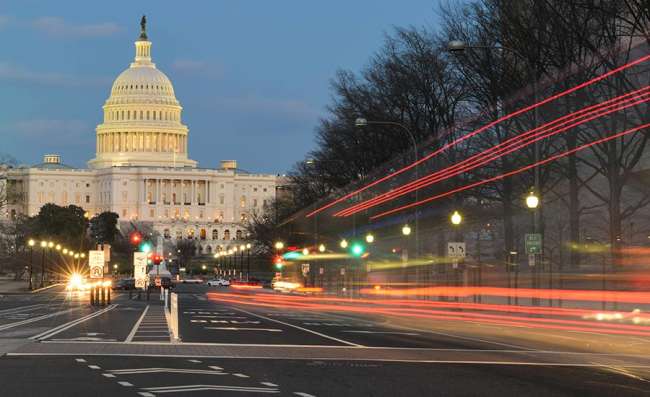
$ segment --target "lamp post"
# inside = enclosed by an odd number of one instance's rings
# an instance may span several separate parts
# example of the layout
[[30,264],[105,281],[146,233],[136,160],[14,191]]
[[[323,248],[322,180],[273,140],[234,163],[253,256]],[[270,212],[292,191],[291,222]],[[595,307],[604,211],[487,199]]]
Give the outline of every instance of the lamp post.
[[45,250],[47,247],[47,242],[45,241],[41,241],[40,244],[41,249],[42,253],[41,258],[41,275],[40,287],[41,289],[44,285],[44,279],[45,259]]
[[247,281],[249,281],[250,275],[250,257],[252,244],[251,243],[247,243],[246,245],[247,253]]
[[[460,236],[459,227],[463,220],[462,215],[458,211],[454,211],[450,217],[450,221],[455,228],[456,226],[455,236],[455,240],[459,240]],[[459,272],[458,259],[454,257],[452,266],[454,273],[454,286],[458,286],[459,280],[459,276],[458,278]],[[456,302],[459,300],[459,296],[456,293],[455,298]]]
[[[419,158],[418,154],[417,143],[413,134],[404,124],[392,121],[380,121],[368,120],[364,118],[357,118],[355,121],[355,127],[360,128],[370,125],[377,125],[394,126],[400,128],[409,138],[411,142],[413,151],[413,158],[415,166],[414,168],[415,180],[419,179],[418,164]],[[417,208],[415,206],[414,209],[415,237],[415,257],[419,257],[419,217]],[[418,203],[419,195],[419,190],[416,186],[414,193],[415,195],[414,202]],[[404,277],[407,278],[406,269],[405,269]]]
[[29,276],[29,290],[33,290],[33,248],[35,244],[35,242],[32,238],[28,241],[28,245],[30,248],[30,255]]
[[[240,280],[244,279],[243,278],[243,273],[244,255],[244,251],[246,248],[247,247],[243,244],[239,246],[240,258]],[[247,274],[247,278],[248,280],[248,276]]]
[[[532,216],[533,234],[536,235],[538,234],[538,219],[537,214],[540,201],[535,191],[531,191],[527,197],[525,201],[526,205],[532,212]],[[533,288],[538,288],[538,275],[539,271],[536,267],[536,259],[537,253],[529,253],[529,264],[532,268],[533,284]],[[533,303],[535,306],[538,302],[538,298],[534,297],[533,299]],[[543,240],[541,243],[543,244]]]

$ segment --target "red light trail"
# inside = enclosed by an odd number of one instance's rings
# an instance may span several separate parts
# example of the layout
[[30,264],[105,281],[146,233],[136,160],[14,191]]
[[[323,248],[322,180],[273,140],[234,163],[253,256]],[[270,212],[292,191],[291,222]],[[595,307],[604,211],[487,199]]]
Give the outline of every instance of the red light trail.
[[633,133],[646,128],[650,127],[650,122],[642,125],[629,129],[607,137],[602,138],[567,151],[556,154],[547,158],[512,171],[505,173],[480,181],[476,182],[436,195],[402,206],[371,216],[370,219],[373,220],[426,203],[466,190],[515,175],[562,158],[595,145],[607,142],[614,139]]
[[502,122],[510,119],[577,91],[607,78],[624,70],[642,63],[650,59],[650,54],[640,58],[611,70],[601,75],[573,87],[569,89],[548,97],[543,100],[501,117],[453,141],[444,145],[440,148],[405,167],[402,168],[374,181],[327,204],[308,213],[305,217],[310,217],[327,209],[351,197],[376,185],[405,172],[430,159],[438,155],[448,149],[472,137],[485,131]]
[[511,138],[485,151],[472,156],[458,163],[411,182],[385,193],[337,212],[333,216],[348,216],[360,211],[368,209],[414,191],[479,167],[536,142],[564,132],[579,125],[618,111],[647,102],[650,98],[650,87],[645,87],[639,90],[614,98],[602,103],[588,107],[555,120]]

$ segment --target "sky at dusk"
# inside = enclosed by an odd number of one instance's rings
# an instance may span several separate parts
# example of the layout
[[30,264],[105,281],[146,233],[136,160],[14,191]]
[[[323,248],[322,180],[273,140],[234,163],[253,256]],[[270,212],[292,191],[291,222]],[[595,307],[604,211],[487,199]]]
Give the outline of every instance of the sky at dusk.
[[236,159],[242,169],[259,172],[283,173],[314,146],[314,130],[330,99],[329,83],[338,69],[360,70],[394,26],[435,26],[438,4],[437,0],[338,0],[316,1],[298,0],[126,1],[122,0],[100,1],[76,0],[56,1],[2,0],[0,8],[0,152],[12,155],[22,163],[39,163],[44,153],[60,153],[64,163],[80,167],[95,154],[95,126],[101,122],[102,107],[115,77],[132,62],[141,14],[147,14],[149,39],[153,42],[152,57],[158,68],[167,74],[183,107],[183,122],[190,128],[189,153],[203,167],[216,167],[221,159]]

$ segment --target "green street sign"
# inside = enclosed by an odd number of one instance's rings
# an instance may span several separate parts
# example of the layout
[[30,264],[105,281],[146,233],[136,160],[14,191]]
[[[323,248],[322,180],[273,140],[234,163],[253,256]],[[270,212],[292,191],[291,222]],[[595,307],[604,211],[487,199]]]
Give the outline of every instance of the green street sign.
[[528,254],[540,254],[542,251],[542,236],[538,232],[533,234],[525,234],[525,249]]

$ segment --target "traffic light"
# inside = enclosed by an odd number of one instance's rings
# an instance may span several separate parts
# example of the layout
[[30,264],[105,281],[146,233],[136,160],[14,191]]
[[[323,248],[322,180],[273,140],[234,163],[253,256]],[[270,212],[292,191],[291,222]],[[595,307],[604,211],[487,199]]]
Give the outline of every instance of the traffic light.
[[160,265],[160,264],[162,261],[162,257],[159,255],[153,255],[153,256],[152,260],[155,265]]
[[140,244],[139,249],[142,252],[148,253],[152,251],[152,245],[149,241],[145,241]]
[[281,270],[282,269],[284,264],[283,262],[283,258],[280,256],[276,256],[274,259],[274,263],[275,267],[277,270]]
[[135,231],[130,234],[130,238],[131,244],[136,245],[140,244],[142,240],[142,236],[139,232]]
[[362,244],[357,242],[353,244],[350,249],[351,254],[356,257],[359,257],[363,255],[365,251],[365,246]]

